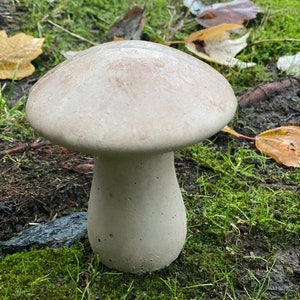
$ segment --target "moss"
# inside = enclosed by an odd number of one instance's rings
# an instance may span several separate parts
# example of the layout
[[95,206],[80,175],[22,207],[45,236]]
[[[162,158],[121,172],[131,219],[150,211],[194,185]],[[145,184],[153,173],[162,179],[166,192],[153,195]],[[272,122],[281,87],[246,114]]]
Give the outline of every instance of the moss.
[[[92,46],[92,44],[75,37],[70,32],[83,37],[93,43],[102,43],[108,41],[107,35],[110,27],[117,21],[124,17],[125,12],[134,6],[144,7],[145,1],[105,1],[97,0],[89,1],[88,5],[83,1],[67,1],[63,0],[57,1],[42,1],[22,0],[17,5],[17,9],[22,12],[22,17],[20,20],[22,31],[28,34],[45,38],[43,49],[43,54],[35,60],[35,64],[38,68],[38,72],[44,73],[65,59],[60,51],[78,51],[83,50]],[[168,10],[168,5],[177,1],[169,1],[161,0],[159,1],[148,1],[146,13],[148,29],[154,28],[156,38],[159,36],[161,40],[165,37],[165,33],[170,17]],[[155,40],[157,39],[149,34],[149,30],[146,39]],[[55,25],[61,26],[59,28]]]
[[79,261],[82,259],[82,252],[77,249],[63,249],[57,250],[46,249],[42,250],[33,250],[29,252],[19,253],[7,256],[0,261],[0,299],[17,299],[75,299],[77,292],[77,283],[73,280],[78,276],[80,269]]
[[[136,5],[143,8],[145,1],[110,1],[92,0],[87,6],[84,1],[39,1],[24,0],[17,2],[17,9],[22,11],[21,28],[25,33],[44,37],[45,41],[42,55],[34,61],[39,73],[44,73],[65,59],[60,51],[76,51],[85,49],[93,45],[79,39],[62,29],[84,37],[94,43],[108,42],[107,34],[112,24],[121,19],[128,9]],[[237,57],[242,60],[254,62],[257,64],[254,68],[242,69],[222,67],[218,65],[212,64],[220,72],[227,76],[237,93],[241,93],[245,90],[262,82],[270,80],[275,77],[274,66],[280,56],[297,53],[299,41],[281,41],[287,38],[298,39],[299,26],[297,22],[299,7],[299,1],[291,0],[287,3],[283,1],[258,1],[254,3],[261,8],[264,13],[258,15],[256,19],[245,24],[251,33],[248,42],[253,44],[242,51]],[[170,38],[174,40],[183,39],[193,32],[202,28],[194,21],[194,16],[190,14],[184,15],[187,9],[181,1],[169,0],[152,1],[147,1],[146,10],[147,21],[143,38],[155,42],[163,43]],[[171,33],[174,26],[183,21],[183,26],[174,35]],[[188,52],[183,45],[173,45],[183,51]],[[266,41],[261,43],[254,44],[258,41]],[[268,41],[270,40],[280,40],[276,42]],[[62,28],[55,27],[55,23]]]

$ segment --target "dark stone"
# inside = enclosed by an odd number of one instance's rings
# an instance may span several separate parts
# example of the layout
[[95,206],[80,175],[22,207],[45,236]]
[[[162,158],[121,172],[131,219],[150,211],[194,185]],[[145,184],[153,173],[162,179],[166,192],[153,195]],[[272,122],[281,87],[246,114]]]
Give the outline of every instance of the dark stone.
[[0,241],[0,253],[4,255],[31,249],[36,249],[48,247],[51,248],[61,248],[70,247],[75,242],[86,237],[87,233],[87,212],[77,212],[70,215],[62,217],[54,221],[43,224],[38,224],[23,231],[16,236],[6,241]]

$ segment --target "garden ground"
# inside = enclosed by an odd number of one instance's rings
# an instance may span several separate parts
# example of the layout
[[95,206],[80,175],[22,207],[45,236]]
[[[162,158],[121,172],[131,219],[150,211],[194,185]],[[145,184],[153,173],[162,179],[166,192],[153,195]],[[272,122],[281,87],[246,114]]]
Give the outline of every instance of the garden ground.
[[[3,299],[209,299],[300,299],[300,224],[299,215],[300,207],[299,170],[281,166],[255,149],[254,143],[241,139],[235,139],[222,131],[210,139],[176,154],[176,170],[185,201],[188,218],[188,235],[186,244],[181,254],[173,264],[164,270],[140,276],[120,273],[106,268],[92,252],[85,239],[70,249],[47,250],[36,250],[5,256],[0,263],[0,294]],[[21,152],[3,156],[0,162],[1,175],[0,198],[0,240],[6,240],[28,227],[30,222],[47,222],[72,212],[86,210],[93,170],[91,158],[51,144],[34,150],[28,149]],[[289,87],[245,108],[239,107],[235,118],[229,126],[252,137],[265,130],[284,125],[299,125],[300,107],[300,89],[297,78]],[[28,90],[37,79],[37,75],[15,82],[13,89],[10,81],[2,82],[6,84],[1,97],[10,100],[9,107],[4,106],[7,115],[1,117],[0,151],[40,140],[25,120],[23,108]],[[251,71],[238,71],[244,85],[238,84],[237,71],[220,68],[220,72],[229,72],[235,92],[240,95],[246,91],[266,81],[286,79],[284,74],[277,72],[272,59],[245,52],[244,57],[254,56],[260,65]],[[15,13],[26,15],[31,7],[28,1],[20,1]],[[21,23],[13,24],[2,19],[10,33],[26,26]],[[38,66],[40,74],[46,71],[57,57],[45,59],[45,65]],[[277,48],[276,56],[292,49],[290,45],[284,48],[280,44]],[[68,26],[65,16],[59,15],[56,20]],[[13,108],[19,99],[23,99],[17,113]],[[36,14],[42,13],[45,7],[35,5]],[[46,46],[44,58],[50,53],[50,42]],[[53,34],[59,41],[62,32]],[[42,64],[42,57],[36,64]],[[290,2],[296,7],[297,2]]]

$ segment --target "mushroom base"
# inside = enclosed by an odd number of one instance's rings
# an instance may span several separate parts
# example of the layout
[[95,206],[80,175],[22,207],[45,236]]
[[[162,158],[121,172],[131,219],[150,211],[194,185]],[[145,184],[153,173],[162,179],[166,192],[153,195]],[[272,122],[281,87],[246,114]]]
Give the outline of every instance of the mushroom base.
[[142,273],[154,271],[167,266],[177,258],[183,247],[186,236],[186,215],[183,201],[175,173],[173,152],[145,157],[103,157],[95,159],[94,175],[88,209],[88,234],[91,245],[94,251],[99,254],[101,262],[107,266],[124,272],[135,273]]

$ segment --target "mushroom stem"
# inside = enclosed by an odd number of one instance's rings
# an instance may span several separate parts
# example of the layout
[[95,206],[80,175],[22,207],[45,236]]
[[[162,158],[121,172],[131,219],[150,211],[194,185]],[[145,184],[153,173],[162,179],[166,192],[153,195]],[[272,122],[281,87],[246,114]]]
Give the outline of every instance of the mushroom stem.
[[185,209],[175,172],[173,151],[168,153],[134,157],[95,157],[94,175],[88,209],[88,233],[90,242],[95,252],[99,254],[101,262],[107,266],[124,272],[137,273],[149,272],[160,269],[168,265],[177,258],[184,244],[186,235],[186,216]]

